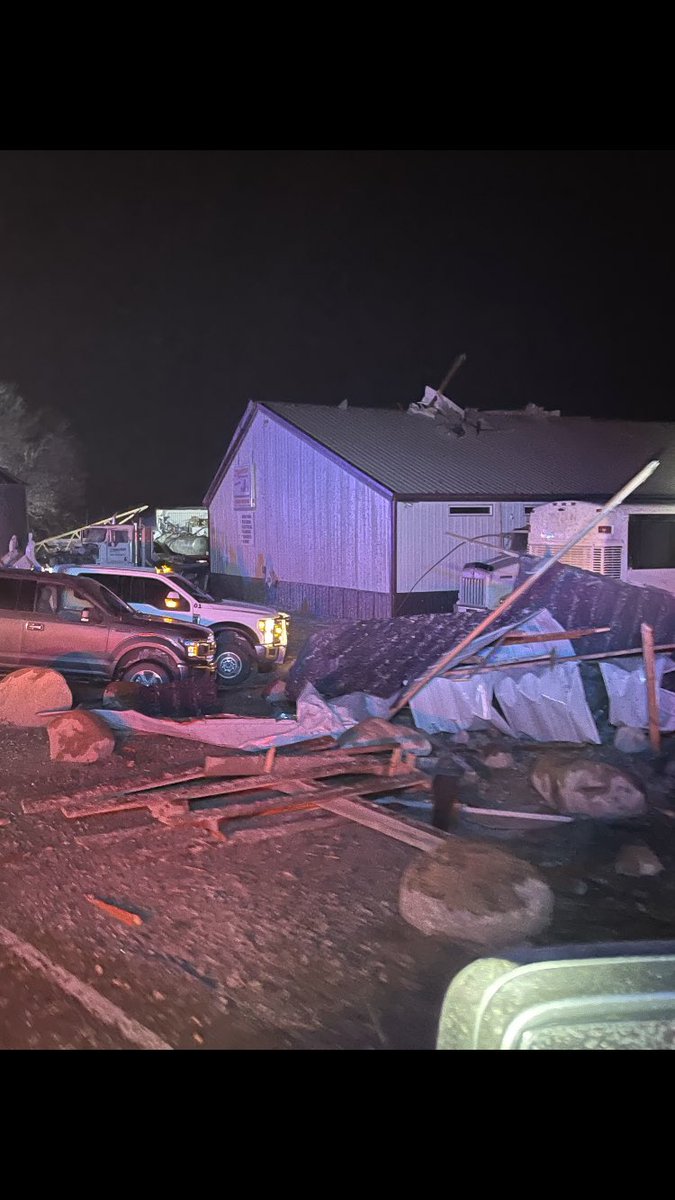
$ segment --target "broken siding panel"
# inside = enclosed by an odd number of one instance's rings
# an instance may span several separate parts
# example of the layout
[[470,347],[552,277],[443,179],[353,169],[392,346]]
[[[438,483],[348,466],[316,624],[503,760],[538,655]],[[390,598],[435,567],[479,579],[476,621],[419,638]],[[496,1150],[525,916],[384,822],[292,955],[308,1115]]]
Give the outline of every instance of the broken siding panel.
[[[280,580],[384,593],[390,590],[391,501],[290,430],[286,429],[262,411],[257,412],[211,503],[211,571],[256,579],[273,572]],[[237,511],[234,506],[234,469],[251,465],[256,507]]]
[[[491,502],[477,500],[463,508],[460,503],[448,500],[428,502],[398,502],[397,510],[397,592],[404,593],[413,588],[424,592],[458,590],[463,566],[468,562],[493,557],[500,551],[489,546],[492,541],[497,548],[502,544],[499,535],[524,527],[526,521],[525,508],[522,503]],[[466,510],[490,507],[492,512],[486,515]],[[484,538],[483,543],[462,543],[462,539]],[[453,545],[457,548],[442,562],[438,563]],[[432,570],[422,579],[426,571],[433,566]],[[450,508],[462,510],[451,513]]]

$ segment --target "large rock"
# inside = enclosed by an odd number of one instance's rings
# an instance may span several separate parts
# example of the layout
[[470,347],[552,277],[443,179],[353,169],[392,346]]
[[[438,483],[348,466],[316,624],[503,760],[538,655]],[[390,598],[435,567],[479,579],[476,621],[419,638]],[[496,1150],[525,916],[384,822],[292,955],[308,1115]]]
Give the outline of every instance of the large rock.
[[0,681],[0,721],[19,727],[35,727],[47,725],[51,717],[39,715],[50,710],[69,710],[72,706],[72,694],[64,677],[54,670],[39,668],[25,668],[12,672]]
[[635,779],[622,770],[604,762],[590,760],[578,755],[572,757],[553,752],[537,759],[531,773],[531,783],[548,805],[561,813],[599,818],[628,817],[638,815],[645,810],[645,794]]
[[615,870],[617,874],[634,877],[659,875],[664,869],[664,865],[649,847],[643,844],[627,844],[622,846],[615,861]]
[[48,726],[48,732],[50,747],[50,759],[57,761],[75,763],[92,763],[106,759],[114,752],[114,736],[104,721],[95,715],[86,711],[77,710],[52,718]]
[[405,920],[426,935],[436,935],[456,943],[474,948],[495,950],[539,933],[549,925],[553,910],[553,893],[530,865],[490,846],[453,839],[438,851],[418,857],[405,871],[400,885],[399,908]]
[[625,754],[636,754],[649,750],[650,746],[648,734],[643,730],[638,728],[627,726],[621,726],[616,731],[614,738],[614,745],[616,749]]
[[394,723],[378,717],[369,717],[355,725],[340,736],[338,742],[341,747],[366,747],[372,745],[386,744],[399,745],[407,752],[417,755],[430,755],[433,746],[427,737],[415,729]]

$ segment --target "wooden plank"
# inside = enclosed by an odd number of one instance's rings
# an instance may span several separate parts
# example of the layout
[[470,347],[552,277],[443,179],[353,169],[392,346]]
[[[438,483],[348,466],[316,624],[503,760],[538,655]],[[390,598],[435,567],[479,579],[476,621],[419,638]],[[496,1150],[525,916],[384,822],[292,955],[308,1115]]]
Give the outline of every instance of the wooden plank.
[[183,814],[198,817],[202,814],[239,817],[252,815],[273,803],[283,806],[283,801],[274,802],[267,798],[238,804],[231,798],[246,791],[261,790],[264,786],[271,791],[282,791],[290,797],[297,795],[343,795],[347,790],[350,794],[363,795],[405,790],[425,790],[432,785],[428,775],[418,779],[406,772],[396,777],[372,776],[352,785],[339,784],[335,785],[324,784],[319,781],[289,779],[274,781],[273,777],[265,776],[240,781],[241,785],[220,785],[220,790],[210,793],[215,799],[222,795],[226,803],[218,808],[192,810],[188,808],[190,800],[207,798],[202,796],[181,796],[172,800],[164,794],[143,796],[129,802],[111,803],[105,801],[96,806],[62,806],[63,816],[70,820],[121,813],[146,808],[158,819],[171,818],[174,804],[177,820]]
[[437,850],[444,842],[445,834],[428,832],[421,828],[417,828],[384,812],[368,808],[353,797],[344,796],[335,798],[321,797],[319,801],[321,807],[332,813],[343,817],[396,840],[426,852]]
[[163,786],[169,784],[199,779],[203,777],[203,767],[198,764],[186,764],[186,771],[177,775],[175,771],[155,772],[133,772],[144,781],[131,786],[122,780],[74,792],[56,792],[37,801],[22,800],[21,805],[23,813],[32,815],[59,809],[63,803],[70,802],[77,803],[104,798],[116,797],[121,798],[128,794]]
[[524,631],[514,631],[506,635],[503,640],[503,645],[520,644],[525,644],[564,640],[572,640],[611,632],[611,627],[600,627],[548,633],[528,633]]
[[659,753],[661,746],[660,717],[656,677],[653,628],[645,623],[641,623],[641,636],[645,669],[648,706],[649,737],[651,748]]

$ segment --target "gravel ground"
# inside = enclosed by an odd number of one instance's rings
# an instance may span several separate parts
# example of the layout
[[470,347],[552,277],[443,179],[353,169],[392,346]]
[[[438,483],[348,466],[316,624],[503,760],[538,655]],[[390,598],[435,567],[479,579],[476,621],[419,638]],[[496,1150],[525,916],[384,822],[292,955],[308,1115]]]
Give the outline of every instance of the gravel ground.
[[[260,841],[222,843],[205,832],[168,829],[137,813],[69,822],[58,813],[27,815],[21,805],[57,793],[69,794],[94,785],[136,782],[156,771],[183,770],[213,749],[173,738],[127,737],[106,764],[78,766],[50,762],[46,731],[0,728],[0,1048],[129,1048],[135,1038],[114,1015],[134,1019],[147,1034],[180,1049],[433,1049],[442,999],[454,974],[473,957],[461,948],[418,934],[397,915],[400,875],[417,852],[382,835],[336,818],[315,815],[260,833]],[[487,829],[464,820],[456,829],[458,836],[487,838],[536,864],[556,892],[554,922],[540,943],[675,938],[675,822],[658,810],[674,803],[656,761],[627,764],[642,772],[650,798],[650,813],[639,821],[610,825],[588,822],[535,830]],[[459,797],[468,803],[525,809],[539,805],[527,779],[533,754],[514,743],[478,736],[455,751],[477,770],[466,772]],[[660,876],[635,879],[617,875],[613,863],[619,848],[628,841],[646,841],[666,867]],[[226,710],[269,715],[262,692],[272,679],[265,675],[226,696]],[[90,893],[141,916],[140,926],[126,926],[87,902]],[[480,770],[486,752],[497,748],[513,754],[512,768]],[[435,752],[452,753],[452,739],[439,737]],[[73,995],[62,986],[62,971],[75,981]],[[408,814],[431,821],[429,805]],[[603,746],[582,753],[613,756]]]

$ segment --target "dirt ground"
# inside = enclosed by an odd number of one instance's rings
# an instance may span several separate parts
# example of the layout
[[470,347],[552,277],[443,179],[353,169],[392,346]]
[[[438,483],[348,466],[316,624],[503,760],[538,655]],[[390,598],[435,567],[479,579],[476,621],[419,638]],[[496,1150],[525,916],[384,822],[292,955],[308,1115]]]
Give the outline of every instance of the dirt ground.
[[[413,930],[397,914],[401,873],[418,852],[381,834],[329,815],[311,814],[290,824],[260,827],[251,841],[216,841],[207,831],[169,829],[138,813],[71,821],[53,812],[24,813],[22,806],[57,792],[68,795],[98,783],[125,785],[160,770],[181,770],[199,760],[208,748],[173,738],[127,737],[104,765],[78,766],[50,762],[46,731],[0,727],[0,1048],[347,1049],[433,1049],[442,999],[455,973],[476,955]],[[551,828],[488,828],[464,821],[454,830],[458,836],[487,839],[535,863],[555,891],[555,918],[539,944],[675,938],[675,821],[668,816],[675,803],[659,761],[650,759],[640,766],[651,806],[645,818],[608,825],[587,821]],[[436,740],[435,755],[458,753],[470,769],[461,785],[463,802],[526,809],[538,806],[527,779],[533,751],[480,734],[459,748],[444,734]],[[630,878],[616,874],[613,863],[621,845],[642,840],[658,854],[665,870],[656,877]],[[225,710],[270,715],[262,693],[271,678],[266,675],[227,695]],[[125,925],[88,901],[90,895],[140,916],[141,925]],[[505,770],[487,770],[481,762],[493,749],[507,749],[514,762]],[[420,796],[407,814],[430,823],[432,806]],[[612,748],[598,747],[584,753],[612,758]]]

